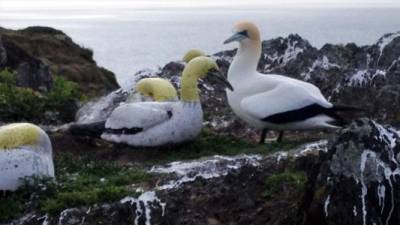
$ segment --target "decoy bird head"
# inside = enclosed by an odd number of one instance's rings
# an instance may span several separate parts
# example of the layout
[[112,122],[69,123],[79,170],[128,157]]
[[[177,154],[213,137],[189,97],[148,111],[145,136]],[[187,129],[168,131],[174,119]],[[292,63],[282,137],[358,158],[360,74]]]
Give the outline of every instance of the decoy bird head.
[[10,124],[0,127],[0,149],[7,149],[16,148],[22,146],[32,146],[38,144],[41,135],[40,128],[32,124],[26,123],[13,123],[15,124]]
[[155,101],[173,101],[177,99],[177,92],[173,85],[167,80],[166,79],[158,78],[144,78],[139,81],[136,85],[136,91],[140,93],[142,95],[147,97],[151,97]]
[[197,79],[206,77],[207,75],[208,77],[217,79],[220,82],[227,88],[233,91],[233,87],[232,86],[228,81],[225,76],[221,73],[217,64],[214,60],[209,57],[204,56],[200,56],[191,60],[186,66],[183,72],[183,76],[191,76]]
[[193,59],[200,56],[206,56],[206,54],[202,51],[198,49],[192,49],[188,51],[187,51],[183,58],[183,61],[186,63],[190,62]]
[[237,41],[241,43],[249,43],[260,42],[260,33],[258,28],[254,23],[247,21],[243,21],[236,23],[233,29],[234,34],[231,37],[224,41],[224,45],[232,42]]

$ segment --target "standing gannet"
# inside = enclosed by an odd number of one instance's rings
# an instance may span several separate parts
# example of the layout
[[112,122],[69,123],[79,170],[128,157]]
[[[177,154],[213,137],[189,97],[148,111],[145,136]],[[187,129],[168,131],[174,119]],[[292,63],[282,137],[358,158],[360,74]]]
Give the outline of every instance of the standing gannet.
[[33,176],[42,177],[54,177],[54,169],[52,155],[52,146],[49,137],[42,129],[35,125],[27,123],[14,123],[0,127],[0,190],[16,190],[21,184],[21,178]]
[[233,89],[228,81],[219,73],[217,63],[209,57],[200,56],[193,59],[186,65],[182,74],[180,94],[181,92],[181,100],[176,102],[141,102],[122,105],[115,109],[103,125],[101,138],[108,141],[116,143],[124,143],[133,146],[154,147],[169,144],[176,144],[192,140],[200,133],[203,121],[203,114],[198,91],[198,79],[204,77],[208,74],[223,82],[226,87]]
[[260,33],[256,25],[251,22],[239,22],[234,27],[234,34],[223,43],[226,44],[235,41],[239,42],[239,48],[228,70],[228,80],[234,88],[235,92],[227,91],[227,96],[229,104],[236,115],[250,125],[263,131],[260,142],[264,142],[266,130],[271,129],[280,131],[287,130],[299,130],[325,128],[338,128],[344,125],[344,119],[337,114],[336,111],[351,110],[355,110],[355,108],[343,106],[334,106],[332,103],[328,102],[317,87],[310,83],[280,75],[272,74],[262,74],[256,71],[261,54],[261,42]]

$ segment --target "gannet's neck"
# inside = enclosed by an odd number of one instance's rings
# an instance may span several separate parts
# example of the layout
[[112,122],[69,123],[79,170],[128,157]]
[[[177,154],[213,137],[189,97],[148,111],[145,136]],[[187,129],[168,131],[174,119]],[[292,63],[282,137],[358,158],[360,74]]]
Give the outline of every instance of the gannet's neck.
[[184,70],[182,75],[181,86],[181,91],[180,89],[181,95],[181,101],[186,102],[197,102],[199,101],[198,84],[198,77],[189,72],[191,71]]
[[240,43],[239,46],[238,50],[229,68],[228,75],[228,79],[236,78],[236,76],[244,76],[243,72],[247,75],[254,74],[257,70],[258,63],[260,59],[261,53],[261,41],[257,40],[258,41],[248,41],[244,43]]

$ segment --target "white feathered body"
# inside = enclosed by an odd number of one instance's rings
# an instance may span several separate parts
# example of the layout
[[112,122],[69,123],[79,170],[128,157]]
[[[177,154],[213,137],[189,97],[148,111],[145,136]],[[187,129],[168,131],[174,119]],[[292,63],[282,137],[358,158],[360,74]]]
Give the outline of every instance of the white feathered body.
[[179,143],[192,140],[198,136],[202,128],[203,114],[200,102],[152,102],[132,103],[123,105],[115,109],[106,122],[106,129],[119,129],[128,128],[126,129],[138,128],[143,130],[133,134],[123,134],[103,133],[101,137],[105,140],[117,143],[124,143],[133,146],[151,147]]
[[263,74],[256,72],[236,71],[234,66],[232,70],[231,67],[228,74],[228,79],[234,88],[234,92],[227,90],[227,96],[229,104],[237,116],[255,128],[262,129],[266,128],[276,130],[299,130],[321,128],[334,128],[334,126],[328,123],[334,120],[332,118],[322,114],[300,121],[281,124],[272,123],[261,120],[272,115],[302,108],[315,103],[327,108],[331,108],[332,104],[327,101],[317,87],[309,83],[279,75],[271,74]]
[[[37,144],[33,145],[23,145],[5,149],[0,149],[0,190],[16,190],[21,184],[21,179],[27,177],[35,176],[40,177],[54,177],[54,168],[52,156],[52,148],[50,140],[47,134],[42,130],[38,128],[39,135],[38,137]],[[14,135],[9,137],[11,139],[19,138]]]

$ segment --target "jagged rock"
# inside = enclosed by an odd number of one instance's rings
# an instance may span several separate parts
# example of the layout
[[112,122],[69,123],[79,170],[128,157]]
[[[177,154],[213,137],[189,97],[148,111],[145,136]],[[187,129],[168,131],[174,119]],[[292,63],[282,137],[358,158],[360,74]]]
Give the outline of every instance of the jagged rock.
[[320,168],[319,173],[315,173],[311,180],[311,188],[313,192],[306,201],[311,203],[306,211],[305,221],[312,221],[312,217],[319,214],[321,219],[318,224],[362,224],[366,225],[373,224],[400,224],[400,184],[398,180],[400,176],[400,139],[396,131],[392,128],[386,128],[371,120],[361,119],[352,123],[350,127],[342,130],[337,137],[330,142],[329,152],[323,158]]
[[46,91],[50,89],[52,85],[53,80],[50,74],[49,67],[39,59],[32,56],[8,38],[3,36],[2,40],[4,52],[7,56],[2,64],[1,63],[2,67],[8,68],[16,71],[17,85],[31,88],[35,90]]

